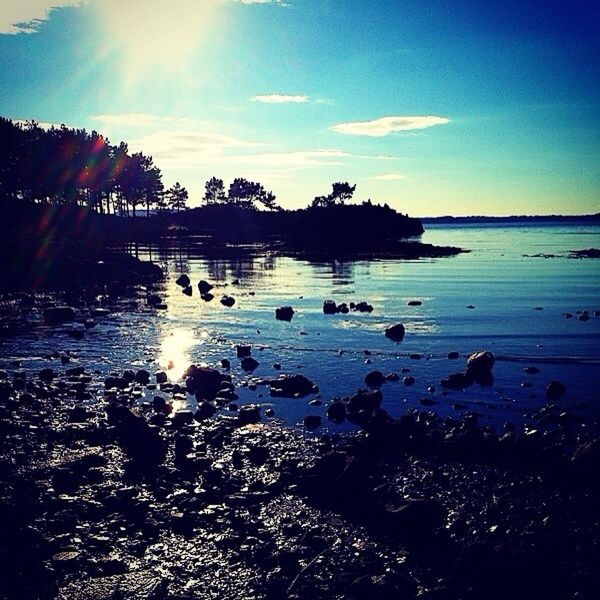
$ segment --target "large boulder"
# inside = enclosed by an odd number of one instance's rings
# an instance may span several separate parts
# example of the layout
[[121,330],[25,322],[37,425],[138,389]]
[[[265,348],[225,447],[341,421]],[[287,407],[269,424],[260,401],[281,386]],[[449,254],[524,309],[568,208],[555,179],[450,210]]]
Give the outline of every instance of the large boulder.
[[317,386],[308,378],[300,374],[295,374],[291,375],[280,375],[278,378],[268,381],[270,396],[281,397],[296,398],[303,397],[318,390]]
[[47,325],[55,325],[75,320],[75,312],[73,308],[66,306],[58,306],[56,307],[50,307],[45,309],[43,314],[44,324]]

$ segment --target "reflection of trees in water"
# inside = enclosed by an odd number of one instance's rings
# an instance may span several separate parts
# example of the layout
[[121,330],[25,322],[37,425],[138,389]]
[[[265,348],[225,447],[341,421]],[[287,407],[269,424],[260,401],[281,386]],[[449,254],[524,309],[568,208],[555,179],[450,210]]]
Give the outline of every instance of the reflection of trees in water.
[[264,276],[265,272],[275,271],[276,263],[274,255],[270,254],[260,256],[250,255],[239,256],[224,258],[211,258],[206,261],[208,273],[211,279],[219,281],[225,281],[229,275],[230,279],[238,280],[242,283],[252,281]]
[[316,275],[327,275],[331,280],[333,285],[352,285],[354,282],[354,274],[355,262],[332,260],[334,261],[325,262],[311,263]]

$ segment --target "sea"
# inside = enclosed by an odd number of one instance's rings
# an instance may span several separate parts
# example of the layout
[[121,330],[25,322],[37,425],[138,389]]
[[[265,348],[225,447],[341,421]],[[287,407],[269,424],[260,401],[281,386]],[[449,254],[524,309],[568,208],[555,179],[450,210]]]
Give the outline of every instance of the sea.
[[[571,251],[600,247],[600,225],[571,223],[506,223],[484,224],[428,224],[422,242],[463,248],[469,251],[452,257],[411,260],[377,259],[351,261],[305,260],[257,247],[227,252],[223,258],[207,257],[200,243],[171,241],[157,246],[130,246],[129,251],[164,266],[168,276],[160,293],[168,308],[159,311],[147,306],[141,290],[139,311],[119,310],[104,318],[79,341],[67,336],[66,328],[46,327],[41,323],[13,337],[0,340],[0,368],[33,370],[49,366],[48,354],[56,351],[72,353],[71,367],[79,364],[100,374],[119,373],[128,368],[166,371],[171,383],[181,382],[190,363],[218,368],[225,357],[231,364],[230,373],[240,398],[236,405],[252,403],[273,409],[271,420],[299,427],[307,414],[323,416],[322,430],[335,431],[353,427],[349,424],[334,425],[326,420],[326,408],[333,398],[350,396],[365,385],[364,376],[375,370],[400,376],[382,386],[383,408],[396,417],[411,409],[432,410],[446,417],[475,413],[482,422],[499,429],[507,422],[529,427],[536,412],[547,402],[545,388],[551,380],[561,381],[567,388],[564,397],[552,401],[583,419],[600,417],[600,260],[570,257]],[[443,390],[440,380],[464,369],[468,355],[485,349],[495,355],[493,386],[474,385],[459,391]],[[264,380],[298,372],[312,380],[320,389],[304,398],[271,398]],[[372,313],[323,314],[324,300],[347,303],[365,301],[373,306]],[[235,348],[238,344],[249,344],[259,365],[251,374],[242,370]],[[394,342],[384,335],[386,327],[402,322],[407,332],[402,342]],[[205,303],[198,295],[197,282],[203,279],[214,285],[214,300]],[[175,279],[185,272],[193,283],[193,297],[184,296]],[[275,308],[290,305],[295,312],[291,322],[275,320]],[[194,397],[177,398],[175,409],[195,408]],[[138,394],[138,402],[148,402],[160,391],[146,389]],[[219,302],[222,295],[232,296],[236,302],[230,309]],[[536,367],[540,373],[526,374],[525,367]],[[449,352],[459,352],[459,359],[448,359]]]

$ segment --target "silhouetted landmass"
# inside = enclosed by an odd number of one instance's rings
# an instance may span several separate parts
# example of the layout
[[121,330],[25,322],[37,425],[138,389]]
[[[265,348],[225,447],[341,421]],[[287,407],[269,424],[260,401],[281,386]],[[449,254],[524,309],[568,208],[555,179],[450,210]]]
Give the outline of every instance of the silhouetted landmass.
[[133,259],[113,254],[112,249],[133,242],[152,244],[160,244],[162,240],[174,238],[183,245],[201,240],[201,246],[207,253],[218,254],[233,246],[255,245],[282,253],[314,259],[325,258],[350,259],[375,257],[412,258],[453,255],[462,250],[456,248],[438,247],[405,239],[421,235],[423,231],[420,221],[398,213],[390,208],[370,204],[315,207],[293,211],[264,211],[228,205],[211,205],[178,213],[161,213],[145,218],[100,214],[88,207],[70,203],[55,205],[34,203],[23,199],[0,203],[0,251],[4,259],[0,262],[0,289],[54,288],[116,282],[141,283],[161,276],[153,266],[147,269]]

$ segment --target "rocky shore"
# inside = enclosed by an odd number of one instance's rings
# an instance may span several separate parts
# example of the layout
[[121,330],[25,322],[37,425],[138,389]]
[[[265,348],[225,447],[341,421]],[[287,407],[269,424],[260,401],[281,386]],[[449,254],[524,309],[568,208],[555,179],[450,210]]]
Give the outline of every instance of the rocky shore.
[[[382,393],[372,375],[369,388],[330,403],[326,414],[333,423],[347,418],[360,427],[355,433],[308,433],[320,424],[306,418],[304,432],[267,422],[260,405],[236,405],[237,394],[225,362],[220,369],[191,366],[182,382],[169,382],[164,372],[124,371],[102,378],[92,366],[64,361],[64,365],[27,373],[17,367],[0,372],[0,558],[4,567],[0,595],[9,598],[324,598],[420,598],[425,600],[493,598],[597,598],[600,582],[600,524],[598,517],[600,450],[595,424],[576,422],[552,398],[535,416],[536,427],[517,432],[510,424],[500,433],[478,423],[477,414],[443,419],[430,412],[411,411],[395,420],[380,408]],[[273,397],[305,395],[315,388],[307,376],[283,374],[264,382]],[[462,375],[470,381],[487,376],[493,366],[493,357],[484,352],[471,356]],[[197,410],[177,409],[178,401],[191,393],[197,400]],[[143,392],[149,392],[154,400],[139,402]]]

